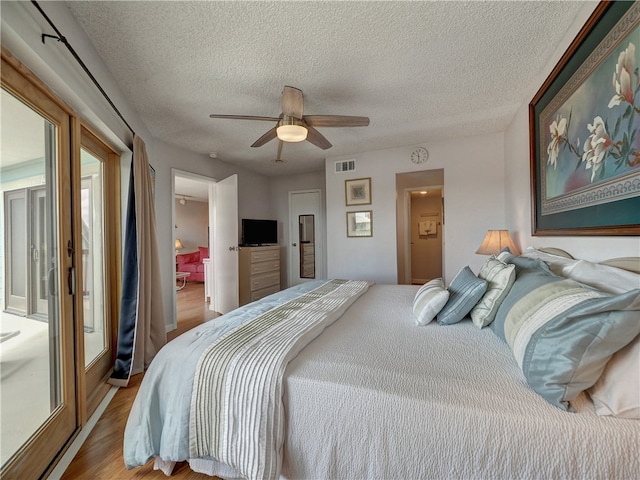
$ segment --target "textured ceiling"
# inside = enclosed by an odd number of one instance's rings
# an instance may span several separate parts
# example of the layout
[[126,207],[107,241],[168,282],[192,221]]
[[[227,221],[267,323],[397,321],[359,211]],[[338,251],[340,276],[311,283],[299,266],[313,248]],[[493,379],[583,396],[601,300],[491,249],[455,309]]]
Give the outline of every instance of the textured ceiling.
[[[449,137],[504,131],[518,108],[537,86],[530,84],[543,69],[583,3],[562,1],[461,2],[457,1],[372,2],[164,1],[73,1],[67,3],[154,137],[198,153],[217,152],[219,160],[235,163],[269,176],[322,170],[325,157],[418,144]],[[325,152],[309,143],[285,144],[282,156],[288,163],[274,164],[277,140],[255,149],[249,146],[274,125],[260,121],[210,119],[209,113],[278,117],[281,111],[281,94],[284,84],[303,89],[305,114],[365,115],[371,118],[370,127],[317,128],[334,146]]]

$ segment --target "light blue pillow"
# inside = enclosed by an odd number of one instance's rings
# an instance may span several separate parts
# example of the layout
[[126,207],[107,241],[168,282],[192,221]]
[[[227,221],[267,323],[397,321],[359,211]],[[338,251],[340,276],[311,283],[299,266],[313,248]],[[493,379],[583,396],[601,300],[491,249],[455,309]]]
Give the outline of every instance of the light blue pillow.
[[458,272],[451,283],[448,290],[450,294],[449,299],[441,311],[437,314],[437,322],[442,325],[449,325],[454,324],[462,320],[471,310],[482,297],[487,288],[487,281],[480,279],[466,266]]
[[[523,257],[512,257],[505,262],[515,264],[516,279],[506,296],[498,308],[494,321],[488,326],[497,336],[506,341],[504,330],[504,325],[508,314],[516,303],[524,296],[539,285],[547,283],[551,281],[549,275],[552,275],[547,266],[542,260]],[[560,277],[552,276],[550,277],[561,281]]]
[[415,296],[413,304],[413,312],[418,325],[426,325],[431,322],[444,306],[450,295],[443,282],[442,278],[437,278],[426,283],[419,289]]
[[558,277],[550,272],[546,266],[538,265],[525,267],[517,274],[516,281],[498,310],[494,324],[501,325],[500,333],[510,347],[531,388],[555,406],[568,411],[570,401],[574,400],[578,394],[594,385],[611,357],[640,334],[640,288],[618,295],[606,293],[572,280]]

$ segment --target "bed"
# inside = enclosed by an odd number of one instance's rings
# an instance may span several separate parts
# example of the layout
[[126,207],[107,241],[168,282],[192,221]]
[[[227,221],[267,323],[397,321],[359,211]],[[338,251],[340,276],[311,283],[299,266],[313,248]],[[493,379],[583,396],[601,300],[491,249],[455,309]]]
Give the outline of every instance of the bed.
[[[605,395],[637,396],[640,334],[640,275],[609,265],[597,265],[535,250],[518,257],[490,258],[478,275],[461,280],[462,272],[446,287],[437,281],[424,286],[382,285],[351,281],[314,281],[271,295],[187,332],[163,347],[147,371],[129,417],[124,438],[125,465],[130,469],[155,459],[155,466],[170,475],[174,463],[188,460],[192,470],[223,478],[345,479],[384,478],[637,478],[640,474],[640,420],[634,417],[640,407],[616,406]],[[566,314],[544,312],[546,337],[536,337],[530,325],[517,319],[523,304],[537,305],[535,316],[546,311],[554,294]],[[584,350],[570,367],[554,365],[550,372],[539,372],[549,345],[559,345],[563,359]],[[589,325],[587,334],[570,330],[600,317],[597,335]],[[273,344],[288,343],[273,356],[263,356],[263,351]],[[541,304],[531,292],[554,288]],[[277,329],[300,330],[293,340],[281,341],[285,334]],[[606,288],[608,292],[557,274],[563,273]],[[494,288],[507,269],[509,278],[497,294]],[[501,272],[489,268],[489,261],[500,261]],[[244,337],[241,347],[232,342],[232,337]],[[204,361],[205,357],[217,357],[215,366]],[[484,280],[483,293],[472,292]],[[236,361],[235,355],[242,350],[245,358]],[[568,381],[557,377],[564,368]],[[483,326],[490,310],[491,323]],[[541,375],[549,385],[539,385]],[[266,326],[254,326],[257,318]],[[259,329],[265,336],[253,336]]]

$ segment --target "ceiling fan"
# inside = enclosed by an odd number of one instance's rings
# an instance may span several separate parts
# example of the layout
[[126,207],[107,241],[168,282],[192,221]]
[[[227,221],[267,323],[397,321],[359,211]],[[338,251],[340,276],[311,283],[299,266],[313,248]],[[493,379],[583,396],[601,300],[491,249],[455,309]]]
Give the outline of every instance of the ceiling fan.
[[333,145],[314,127],[352,127],[369,125],[369,118],[361,116],[325,115],[303,115],[303,94],[300,89],[285,85],[282,96],[282,114],[278,117],[210,114],[210,118],[253,120],[277,122],[275,126],[269,130],[251,145],[251,147],[259,147],[278,137],[279,141],[278,153],[276,161],[280,159],[282,147],[282,142],[300,142],[306,140],[322,149],[328,149]]

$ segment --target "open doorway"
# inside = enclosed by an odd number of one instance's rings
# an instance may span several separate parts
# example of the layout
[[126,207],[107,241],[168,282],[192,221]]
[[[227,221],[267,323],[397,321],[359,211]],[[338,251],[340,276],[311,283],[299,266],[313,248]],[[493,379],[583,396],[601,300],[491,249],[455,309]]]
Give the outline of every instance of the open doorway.
[[210,253],[210,210],[212,203],[210,184],[216,183],[214,179],[191,173],[172,169],[174,201],[173,207],[176,285],[175,292],[175,327],[184,331],[219,315],[210,308],[212,299],[210,276],[211,257]]
[[399,284],[421,284],[431,279],[443,276],[444,267],[445,230],[444,191],[444,169],[428,170],[396,174],[396,214],[397,254],[397,278]]
[[412,285],[421,285],[433,279],[442,277],[442,261],[443,217],[442,210],[443,204],[442,187],[425,187],[406,191],[405,197],[407,202],[406,209],[409,215],[408,228],[408,235],[410,247],[406,252],[407,276]]

